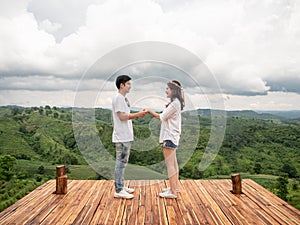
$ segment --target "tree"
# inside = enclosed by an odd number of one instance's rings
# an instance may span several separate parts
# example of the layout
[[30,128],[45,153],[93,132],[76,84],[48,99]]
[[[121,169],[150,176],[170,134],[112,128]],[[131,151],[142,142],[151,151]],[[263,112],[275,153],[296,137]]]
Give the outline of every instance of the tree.
[[45,170],[44,166],[42,165],[41,164],[38,168],[38,173],[40,174],[44,174]]
[[292,178],[296,178],[297,176],[297,171],[295,167],[287,163],[285,163],[282,168],[282,172],[288,174],[288,177]]
[[55,111],[53,115],[55,117],[53,118],[58,118],[59,116],[60,115],[56,112]]
[[256,162],[254,168],[254,173],[256,174],[260,174],[261,172],[262,167],[260,163]]
[[14,166],[16,163],[16,158],[10,155],[2,155],[4,156],[0,156],[0,168],[4,169],[6,171],[12,171]]
[[12,113],[13,116],[14,114],[14,116],[18,114],[21,114],[22,112],[23,111],[19,108],[15,107],[11,109]]
[[2,155],[4,156],[0,156],[0,179],[9,180],[10,180],[14,173],[13,174],[13,169],[16,163],[16,158],[10,155]]
[[277,178],[276,188],[277,190],[277,196],[286,201],[287,201],[288,189],[287,187],[288,183],[288,177],[286,175],[282,175]]

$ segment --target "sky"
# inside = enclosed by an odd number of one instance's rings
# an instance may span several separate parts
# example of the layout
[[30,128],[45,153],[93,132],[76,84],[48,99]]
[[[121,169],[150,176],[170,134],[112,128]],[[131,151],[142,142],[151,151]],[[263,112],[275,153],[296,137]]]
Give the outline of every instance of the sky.
[[[126,73],[133,77],[131,92],[128,96],[133,107],[161,108],[167,100],[165,96],[166,81],[174,77],[181,82],[184,90],[188,108],[222,108],[226,110],[300,110],[300,1],[294,0],[122,0],[1,0],[0,5],[0,105],[45,106],[71,107],[73,106],[110,108],[112,95],[117,91],[113,79],[120,73]],[[163,55],[170,59],[176,58],[177,65],[150,59],[121,65],[144,51],[144,46],[136,50],[125,51],[126,47],[145,42],[154,42],[165,43],[165,47],[151,49],[152,54]],[[186,55],[174,54],[168,48],[169,44],[197,57],[209,72],[205,74],[195,68]],[[101,64],[97,72],[89,76],[91,70]],[[102,60],[109,55],[111,56],[103,67]],[[120,66],[112,72],[115,65]],[[209,85],[218,86],[217,90]]]

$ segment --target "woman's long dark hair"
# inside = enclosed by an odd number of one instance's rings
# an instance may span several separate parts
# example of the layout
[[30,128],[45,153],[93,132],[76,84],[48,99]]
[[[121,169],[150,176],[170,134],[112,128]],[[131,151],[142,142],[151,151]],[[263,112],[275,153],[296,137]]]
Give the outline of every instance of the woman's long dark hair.
[[185,105],[184,95],[180,82],[176,81],[178,80],[173,80],[167,83],[168,86],[171,90],[172,94],[171,98],[171,102],[176,98],[180,101],[181,107],[181,109],[182,111]]

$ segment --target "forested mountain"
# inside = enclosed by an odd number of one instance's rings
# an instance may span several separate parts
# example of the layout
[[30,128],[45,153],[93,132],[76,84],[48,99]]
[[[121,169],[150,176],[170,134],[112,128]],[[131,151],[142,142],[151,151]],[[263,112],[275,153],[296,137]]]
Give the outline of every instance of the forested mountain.
[[[299,195],[298,187],[300,172],[300,121],[295,119],[288,119],[268,113],[259,113],[252,111],[226,111],[226,127],[224,139],[217,155],[210,166],[204,171],[199,171],[199,164],[209,143],[212,122],[211,117],[212,111],[208,109],[200,109],[182,113],[183,121],[189,121],[183,132],[185,132],[181,141],[182,146],[188,146],[181,154],[178,150],[179,157],[189,151],[190,156],[180,171],[181,178],[198,179],[219,177],[223,175],[228,176],[232,173],[263,174],[278,176],[284,176],[288,179],[293,179],[295,191]],[[0,107],[0,167],[3,193],[10,179],[25,179],[34,178],[36,182],[42,182],[46,179],[52,179],[55,174],[44,175],[44,165],[55,165],[59,164],[74,165],[88,166],[83,156],[79,150],[74,136],[72,120],[72,108],[44,107],[34,107],[26,108],[11,106],[9,107]],[[110,154],[114,156],[114,146],[111,142],[112,127],[111,120],[111,111],[107,109],[95,109],[95,118],[96,128],[101,141]],[[148,166],[163,161],[163,157],[159,145],[148,151],[139,151],[133,148],[130,158],[130,163],[142,166]],[[150,115],[134,121],[135,136],[141,139],[152,138],[151,132],[157,133],[159,129],[159,123],[155,123]],[[19,167],[16,173],[11,165],[8,172],[7,162],[15,158],[18,165],[26,165],[26,168]],[[102,177],[95,175],[90,177],[91,173],[80,179],[98,179]],[[188,144],[197,140],[194,147]],[[36,169],[29,169],[30,165]],[[81,109],[87,111],[92,109]],[[33,177],[33,173],[38,175]],[[1,207],[9,205],[9,203]]]

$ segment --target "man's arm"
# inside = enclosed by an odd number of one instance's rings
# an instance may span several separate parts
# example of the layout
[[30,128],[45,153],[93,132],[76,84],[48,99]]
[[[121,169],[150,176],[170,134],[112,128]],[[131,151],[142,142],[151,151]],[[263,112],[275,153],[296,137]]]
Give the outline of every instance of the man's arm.
[[128,114],[124,112],[118,112],[117,114],[120,120],[123,121],[130,120],[138,118],[141,118],[145,116],[147,112],[148,111],[142,110],[136,113],[130,113]]

